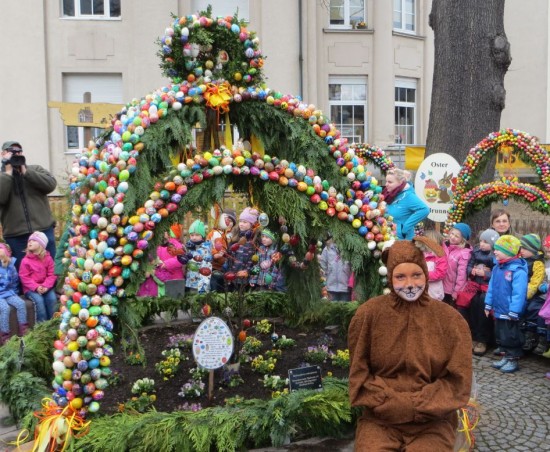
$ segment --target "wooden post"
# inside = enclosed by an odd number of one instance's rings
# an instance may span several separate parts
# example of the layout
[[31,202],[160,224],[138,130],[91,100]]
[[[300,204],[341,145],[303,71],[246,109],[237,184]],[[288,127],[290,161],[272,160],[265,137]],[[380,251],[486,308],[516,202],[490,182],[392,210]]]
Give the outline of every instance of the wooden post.
[[208,396],[208,400],[211,401],[212,399],[214,383],[214,370],[210,370],[209,373],[209,377]]

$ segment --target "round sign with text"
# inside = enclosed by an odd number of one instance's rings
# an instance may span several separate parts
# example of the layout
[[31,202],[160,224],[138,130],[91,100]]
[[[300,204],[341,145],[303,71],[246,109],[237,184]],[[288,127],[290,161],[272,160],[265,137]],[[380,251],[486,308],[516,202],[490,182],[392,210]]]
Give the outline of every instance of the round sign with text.
[[203,368],[210,370],[218,369],[228,363],[232,355],[234,346],[234,338],[227,324],[221,319],[217,317],[207,317],[198,327],[194,336],[192,349],[194,358],[197,364]]
[[457,161],[451,155],[443,153],[437,153],[429,156],[421,163],[417,171],[415,181],[415,190],[417,195],[426,202],[430,209],[429,219],[436,222],[445,222],[447,219],[448,212],[452,204],[452,200],[457,179],[457,176],[461,168]]

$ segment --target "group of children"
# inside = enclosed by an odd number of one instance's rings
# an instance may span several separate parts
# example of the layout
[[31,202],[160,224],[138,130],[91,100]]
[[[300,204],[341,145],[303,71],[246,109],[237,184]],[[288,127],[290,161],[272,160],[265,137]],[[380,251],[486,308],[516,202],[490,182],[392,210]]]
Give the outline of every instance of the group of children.
[[[491,366],[505,373],[511,373],[519,370],[519,360],[527,351],[550,358],[550,293],[547,289],[547,281],[550,275],[550,235],[542,242],[538,234],[527,234],[517,238],[508,231],[502,234],[491,228],[482,232],[476,245],[470,246],[471,230],[466,223],[456,223],[445,238],[435,230],[424,231],[424,235],[414,237],[413,242],[423,251],[429,270],[429,292],[431,297],[456,307],[469,324],[473,343],[473,354],[480,356],[486,353],[488,344],[495,343],[497,347],[494,353],[502,357]],[[550,372],[545,377],[550,378]]]
[[4,344],[10,337],[10,311],[11,307],[15,308],[17,316],[19,335],[24,335],[28,328],[27,313],[25,301],[20,296],[25,296],[34,303],[37,322],[48,320],[52,318],[57,309],[57,297],[55,291],[57,278],[54,272],[54,260],[47,250],[48,238],[43,232],[37,231],[29,236],[25,255],[19,264],[13,256],[9,246],[5,243],[0,243],[0,345]]
[[137,294],[139,296],[158,296],[165,282],[169,280],[185,279],[186,293],[198,293],[231,291],[246,285],[256,290],[284,290],[282,274],[279,267],[280,255],[277,244],[278,238],[274,232],[266,228],[261,228],[258,222],[259,214],[256,208],[246,207],[238,217],[233,209],[225,209],[218,214],[215,227],[207,233],[206,225],[200,220],[195,220],[188,229],[188,241],[183,244],[179,225],[172,226],[170,235],[166,235],[164,243],[157,249],[156,256],[153,260],[154,271],[148,273]]

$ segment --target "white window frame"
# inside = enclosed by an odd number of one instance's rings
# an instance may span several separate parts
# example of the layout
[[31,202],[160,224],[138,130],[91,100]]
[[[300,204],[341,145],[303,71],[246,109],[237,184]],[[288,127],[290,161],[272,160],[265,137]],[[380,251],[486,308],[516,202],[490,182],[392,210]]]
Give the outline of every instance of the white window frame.
[[[417,142],[418,116],[418,108],[417,104],[418,94],[417,81],[416,79],[402,78],[396,78],[395,83],[395,89],[394,91],[400,88],[409,89],[415,89],[415,98],[414,102],[402,101],[396,100],[394,94],[394,120],[395,142],[401,144],[414,144]],[[411,143],[404,141],[399,136],[397,128],[402,125],[395,123],[395,110],[400,107],[409,108],[413,108],[413,142]]]
[[[393,7],[393,13],[392,22],[393,30],[402,33],[413,34],[417,33],[416,19],[417,15],[416,8],[417,10],[417,4],[416,0],[394,0]],[[412,2],[413,6],[412,19],[412,30],[406,29],[406,19],[409,14],[405,12],[405,6],[407,2]],[[399,22],[397,25],[395,19],[396,15],[400,16]],[[395,9],[398,4],[400,9]]]
[[[333,3],[329,0],[328,6],[329,12],[329,28],[334,29],[352,29],[353,25],[351,18],[351,9],[350,0],[343,0],[343,6],[344,10],[343,14],[344,24],[332,24],[330,14],[331,16],[331,10],[332,8],[331,3]],[[363,21],[367,24],[367,13],[366,4],[367,0],[363,0]]]
[[[81,13],[81,0],[71,0],[73,3],[74,12],[74,16],[66,15],[64,9],[64,0],[60,0],[60,10],[62,19],[75,20],[121,20],[122,12],[122,6],[120,7],[121,11],[120,16],[111,16],[110,11],[111,1],[115,0],[103,0],[104,4],[104,15],[90,14],[85,14]],[[122,4],[122,0],[119,0],[121,4]]]
[[350,144],[355,141],[360,143],[367,142],[368,134],[368,80],[366,76],[329,76],[329,93],[330,91],[330,85],[334,84],[345,85],[363,85],[365,88],[365,100],[331,100],[329,95],[329,107],[332,117],[332,106],[362,106],[364,110],[364,119],[363,124],[355,124],[355,120],[350,124],[343,125],[341,122],[336,122],[336,118],[330,118],[340,132],[342,137],[355,136],[355,133],[350,134],[345,132],[347,127],[351,127],[352,131],[354,130],[356,125],[362,125],[364,130],[363,136],[357,141],[351,139],[347,139]]

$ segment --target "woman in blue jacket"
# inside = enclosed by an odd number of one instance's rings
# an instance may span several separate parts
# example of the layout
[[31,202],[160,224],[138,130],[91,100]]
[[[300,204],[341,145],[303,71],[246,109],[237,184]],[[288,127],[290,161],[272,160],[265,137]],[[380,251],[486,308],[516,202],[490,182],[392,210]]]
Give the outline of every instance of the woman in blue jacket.
[[410,182],[410,172],[395,168],[388,171],[386,175],[386,184],[382,193],[387,204],[386,213],[392,216],[396,227],[397,238],[411,240],[415,236],[414,229],[415,225],[425,219],[429,215],[430,211],[429,207],[416,195],[414,188]]

